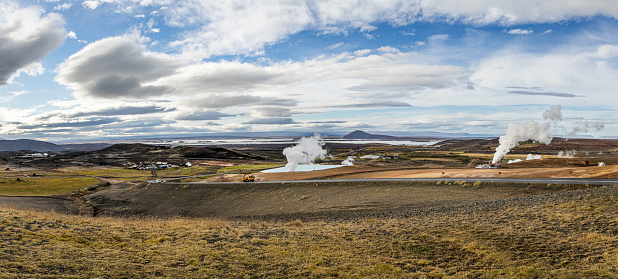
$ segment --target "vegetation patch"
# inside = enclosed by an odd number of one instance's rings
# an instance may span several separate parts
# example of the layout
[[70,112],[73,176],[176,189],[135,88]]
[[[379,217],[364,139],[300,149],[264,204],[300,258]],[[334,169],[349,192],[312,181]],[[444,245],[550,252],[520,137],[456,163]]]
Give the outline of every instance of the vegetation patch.
[[201,278],[214,277],[307,277],[312,278],[335,277],[422,278],[579,278],[586,277],[615,278],[618,267],[618,217],[614,214],[618,209],[618,196],[606,196],[558,203],[551,201],[533,206],[516,206],[474,214],[440,214],[402,218],[372,218],[349,221],[233,221],[213,219],[96,218],[0,208],[0,277],[38,277],[51,276],[59,278],[88,277],[122,278],[133,277]]
[[83,188],[93,187],[99,184],[99,180],[92,177],[65,177],[61,178],[35,177],[29,178],[0,178],[0,195],[9,196],[39,196],[58,195],[71,193]]
[[281,164],[254,164],[256,165],[251,165],[233,166],[225,167],[218,170],[219,173],[237,172],[254,171],[273,168],[284,166]]

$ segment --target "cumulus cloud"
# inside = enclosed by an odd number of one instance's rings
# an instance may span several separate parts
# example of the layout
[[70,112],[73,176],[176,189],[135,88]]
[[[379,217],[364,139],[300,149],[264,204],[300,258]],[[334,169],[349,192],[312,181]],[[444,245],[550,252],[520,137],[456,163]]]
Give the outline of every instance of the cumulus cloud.
[[157,79],[174,73],[183,63],[168,55],[147,51],[144,46],[127,36],[102,39],[88,45],[78,52],[72,55],[59,66],[59,73],[56,77],[56,81],[73,89],[77,97],[88,98],[145,98],[162,95],[170,91],[170,87],[159,85],[149,84]]
[[0,77],[0,86],[6,85],[12,78],[22,72],[32,75],[37,75],[43,73],[43,67],[37,62],[43,59],[63,42],[65,36],[64,21],[62,17],[58,14],[53,13],[45,14],[38,8],[34,7],[29,7],[21,8],[16,4],[9,2],[0,3],[0,43]]
[[[186,30],[180,34],[181,39],[172,44],[200,58],[222,55],[255,54],[263,51],[265,46],[282,41],[299,32],[309,30],[324,34],[347,34],[352,30],[363,32],[374,31],[380,23],[386,23],[397,27],[417,22],[435,22],[439,20],[476,25],[496,24],[506,26],[511,26],[532,23],[551,23],[560,21],[602,15],[618,19],[618,7],[611,1],[595,1],[577,0],[564,3],[559,1],[527,0],[513,2],[509,0],[492,1],[490,6],[486,0],[461,1],[455,0],[403,0],[383,1],[379,0],[353,1],[304,0],[291,2],[283,0],[275,0],[231,2],[219,2],[192,0],[175,2],[167,0],[126,0],[88,0],[81,3],[87,9],[95,9],[101,5],[110,4],[123,11],[136,11],[134,15],[142,15],[141,6],[166,7],[160,11],[165,17],[167,25]],[[514,34],[530,34],[533,30],[513,28],[506,31]],[[433,39],[444,39],[444,37],[437,37]]]
[[77,39],[77,36],[75,32],[71,31],[66,34],[66,38],[75,39]]

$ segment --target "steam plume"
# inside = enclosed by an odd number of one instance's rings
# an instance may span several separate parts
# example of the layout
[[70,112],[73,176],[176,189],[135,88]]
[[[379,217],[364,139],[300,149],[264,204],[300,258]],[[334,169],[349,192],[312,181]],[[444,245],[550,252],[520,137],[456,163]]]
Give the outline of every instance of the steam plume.
[[550,123],[544,122],[546,123],[541,123],[531,120],[524,124],[512,123],[508,123],[506,134],[499,138],[499,145],[496,149],[492,162],[493,163],[498,163],[502,158],[506,154],[521,141],[532,140],[547,144],[551,143],[552,137],[549,132]]
[[327,151],[321,147],[325,144],[321,140],[320,135],[316,134],[312,137],[305,137],[301,138],[297,145],[292,147],[288,147],[283,150],[283,153],[286,157],[288,162],[285,167],[287,172],[295,171],[296,167],[300,164],[310,164],[314,162],[317,158],[323,159],[326,157]]
[[562,121],[561,105],[552,105],[551,107],[542,114],[544,120],[557,121]]
[[342,164],[340,165],[349,166],[353,166],[354,164],[354,159],[352,158],[348,158],[340,163]]
[[595,122],[591,122],[587,120],[583,120],[576,123],[569,134],[570,136],[575,135],[579,133],[586,132],[593,130],[599,131],[604,129],[605,125],[603,123]]
[[563,152],[565,151],[560,151],[557,156],[557,158],[573,158],[577,153],[577,151],[575,150],[570,150],[570,151]]
[[[531,160],[535,160],[542,159],[541,155],[538,155],[528,154],[525,160],[527,161]],[[510,160],[506,163],[508,164],[520,162],[525,161],[521,159],[513,159],[515,160]]]

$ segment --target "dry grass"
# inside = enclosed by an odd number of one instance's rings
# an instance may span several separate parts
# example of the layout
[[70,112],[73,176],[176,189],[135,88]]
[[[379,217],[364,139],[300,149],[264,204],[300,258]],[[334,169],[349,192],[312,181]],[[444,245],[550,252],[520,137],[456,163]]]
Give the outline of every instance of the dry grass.
[[5,208],[0,210],[0,277],[132,278],[157,277],[175,278],[184,277],[198,278],[225,277],[243,278],[256,277],[306,277],[451,278],[618,278],[618,198],[613,196],[560,203],[551,202],[533,207],[515,207],[473,214],[435,215],[396,219],[373,218],[353,221],[270,222],[256,221],[229,221],[213,219],[167,219],[97,218],[14,210]]
[[[151,170],[144,170],[130,169],[115,167],[105,167],[103,168],[91,168],[73,169],[69,172],[75,175],[85,175],[126,180],[143,180],[152,179]],[[182,167],[165,169],[156,171],[158,177],[163,178],[171,178],[216,173],[220,167],[216,166],[196,166],[192,167]]]
[[42,196],[68,194],[76,191],[80,189],[92,187],[99,184],[99,180],[95,178],[89,177],[36,177],[27,178],[21,177],[18,182],[17,178],[0,178],[0,195],[9,196]]
[[251,165],[233,166],[225,167],[217,171],[220,173],[237,172],[244,172],[253,171],[271,168],[282,167],[283,165],[279,163],[273,163],[271,164],[259,164]]

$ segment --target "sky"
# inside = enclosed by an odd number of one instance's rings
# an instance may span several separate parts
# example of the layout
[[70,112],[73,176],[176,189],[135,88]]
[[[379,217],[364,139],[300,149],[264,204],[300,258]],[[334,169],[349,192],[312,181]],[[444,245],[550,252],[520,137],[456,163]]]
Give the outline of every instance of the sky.
[[27,138],[52,141],[108,139],[138,137],[177,137],[223,133],[267,132],[305,132],[325,134],[343,134],[356,130],[392,134],[430,132],[504,135],[508,123],[542,122],[544,111],[561,106],[561,120],[554,132],[558,135],[618,136],[616,116],[618,106],[618,7],[615,0],[519,0],[381,0],[369,1],[296,0],[182,1],[160,0],[49,0],[27,1],[1,0],[0,5],[0,137],[7,139]]

